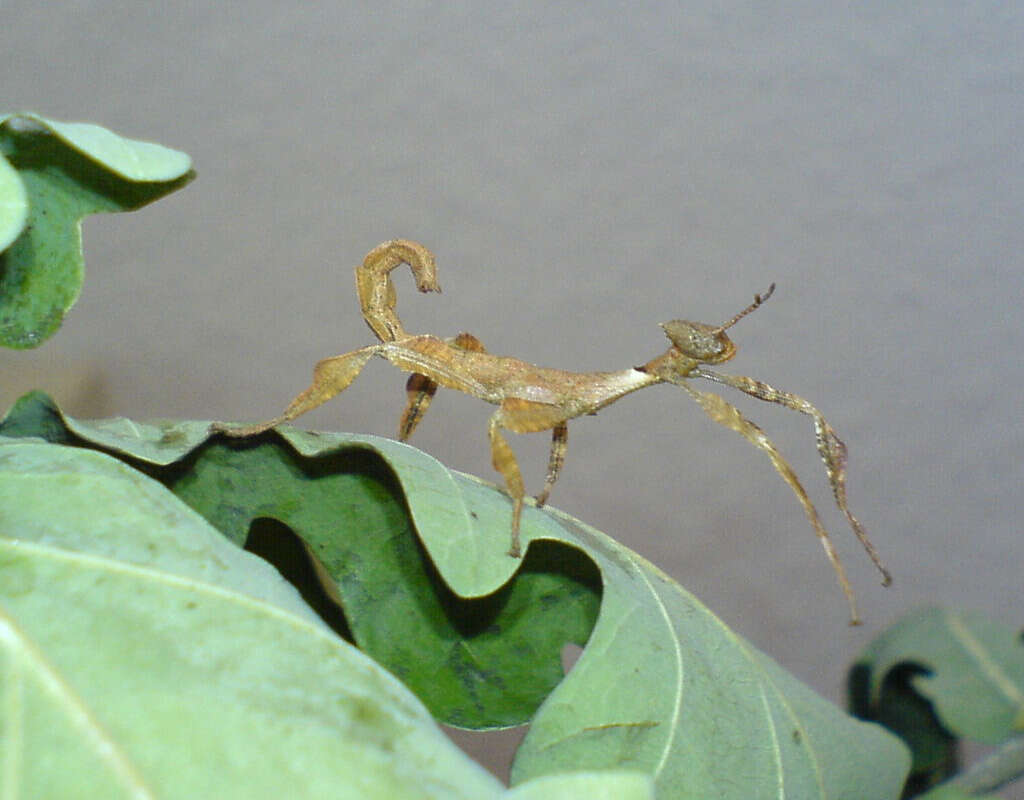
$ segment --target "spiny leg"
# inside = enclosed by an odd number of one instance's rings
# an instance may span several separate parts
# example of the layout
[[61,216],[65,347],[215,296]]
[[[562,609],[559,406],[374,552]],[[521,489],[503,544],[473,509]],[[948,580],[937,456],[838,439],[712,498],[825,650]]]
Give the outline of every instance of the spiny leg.
[[847,451],[845,445],[818,409],[805,399],[797,395],[776,389],[768,384],[746,376],[735,376],[698,368],[694,373],[710,380],[731,386],[757,399],[778,404],[811,416],[814,422],[817,448],[826,468],[827,475],[836,503],[847,519],[856,536],[883,577],[882,585],[889,586],[892,581],[891,575],[882,562],[878,553],[862,525],[849,509],[846,490],[846,471]]
[[513,502],[513,512],[509,555],[517,558],[521,556],[519,528],[525,490],[520,470],[513,451],[500,431],[502,423],[502,411],[500,407],[492,416],[488,425],[488,431],[491,447],[492,465],[504,478],[507,491]]
[[227,425],[223,423],[213,423],[210,427],[211,432],[220,432],[232,437],[243,437],[257,434],[289,421],[321,405],[346,389],[358,375],[371,357],[379,351],[379,346],[373,345],[355,351],[322,360],[315,365],[312,385],[295,398],[281,415],[265,422],[242,426]]
[[543,490],[535,498],[537,506],[541,507],[545,504],[562,468],[567,450],[567,423],[563,422],[554,427],[552,433],[552,441],[547,474]]
[[813,504],[790,465],[780,454],[773,443],[757,425],[746,419],[736,407],[717,395],[696,390],[681,379],[677,383],[685,389],[714,421],[737,432],[768,455],[776,470],[795,493],[822,544],[848,602],[850,613],[850,625],[859,625],[860,621],[852,588],[829,535],[822,523]]
[[[424,375],[417,373],[413,373],[406,383],[407,398],[407,404],[400,421],[399,428],[399,441],[407,441],[425,414],[438,387],[436,382]],[[456,337],[446,340],[451,344],[460,349],[478,352],[486,352],[482,343],[473,335],[462,331]]]

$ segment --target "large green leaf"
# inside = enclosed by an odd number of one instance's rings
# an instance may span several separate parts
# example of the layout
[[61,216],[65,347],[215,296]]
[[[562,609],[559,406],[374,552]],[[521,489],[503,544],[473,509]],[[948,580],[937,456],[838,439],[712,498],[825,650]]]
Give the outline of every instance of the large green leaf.
[[268,564],[228,543],[200,517],[153,480],[102,453],[9,438],[0,447],[0,761],[0,782],[5,796],[117,798],[217,797],[486,798],[503,794],[498,782],[458,751],[438,729],[424,707],[393,677],[330,631]]
[[[300,535],[331,576],[357,643],[410,684],[440,719],[473,728],[530,719],[532,725],[513,766],[513,782],[580,769],[625,769],[650,775],[662,797],[897,798],[910,757],[898,741],[877,726],[852,720],[727,628],[711,612],[663,573],[607,536],[555,510],[525,509],[522,533],[530,549],[522,563],[506,556],[511,501],[489,484],[452,472],[413,448],[376,437],[284,431],[243,442],[195,441],[206,423],[88,423],[62,418],[43,396],[26,397],[0,426],[0,435],[43,435],[107,449],[145,466],[237,543],[256,519],[271,517]],[[561,642],[585,640],[600,597],[600,612],[580,660],[560,684],[557,663]]]
[[645,560],[579,522],[553,511],[599,564],[606,584],[601,617],[585,651],[568,679],[554,692],[537,715],[513,765],[513,781],[556,770],[607,764],[645,769],[653,775],[659,788],[670,788],[682,797],[784,798],[898,798],[909,761],[907,753],[877,727],[853,721],[728,628],[693,596]]
[[[583,645],[596,619],[600,600],[600,580],[592,563],[578,550],[543,542],[530,553],[515,582],[508,581],[521,563],[507,557],[509,520],[506,499],[481,483],[459,478],[423,452],[391,440],[357,435],[288,433],[301,455],[272,434],[248,444],[215,442],[197,448],[206,436],[207,422],[137,423],[123,419],[84,422],[62,418],[44,395],[24,397],[0,426],[4,435],[42,435],[54,441],[84,441],[161,468],[153,473],[236,543],[245,544],[254,518],[278,519],[303,539],[335,581],[355,642],[407,683],[443,722],[475,729],[524,724],[563,677],[561,651],[567,640]],[[403,469],[401,487],[379,453]],[[408,514],[410,506],[431,557],[424,552]],[[487,528],[475,540],[466,520]],[[444,489],[461,497],[459,503],[448,503]]]
[[31,113],[0,115],[0,345],[16,348],[37,347],[56,331],[80,292],[83,276],[81,220],[87,214],[131,210],[149,203],[187,183],[193,175],[188,155],[151,143],[123,138],[94,124],[56,122]]

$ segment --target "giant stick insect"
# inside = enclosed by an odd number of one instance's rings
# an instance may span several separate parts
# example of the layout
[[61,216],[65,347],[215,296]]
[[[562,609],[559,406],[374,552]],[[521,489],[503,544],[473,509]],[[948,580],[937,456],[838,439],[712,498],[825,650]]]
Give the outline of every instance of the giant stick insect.
[[543,507],[562,467],[567,447],[567,420],[596,411],[641,388],[667,382],[684,388],[713,420],[735,431],[767,454],[776,470],[795,493],[824,548],[848,602],[852,625],[859,622],[853,591],[830,538],[797,475],[762,430],[720,396],[691,387],[687,379],[701,378],[733,387],[753,397],[807,414],[813,419],[818,451],[824,462],[835,501],[888,586],[892,580],[865,531],[848,507],[845,484],[846,447],[817,408],[804,399],[748,377],[716,373],[702,366],[729,361],[737,351],[725,331],[762,304],[774,291],[774,286],[721,326],[677,320],[660,325],[672,344],[666,352],[637,367],[614,372],[577,373],[535,366],[521,360],[489,354],[477,338],[465,332],[451,339],[406,333],[395,311],[396,293],[389,274],[402,263],[410,265],[419,292],[440,291],[433,253],[418,243],[398,238],[375,247],[356,270],[357,291],[364,319],[381,342],[321,361],[315,365],[312,385],[295,398],[281,415],[262,423],[244,426],[214,425],[213,430],[237,437],[257,434],[312,410],[348,388],[372,356],[380,356],[411,375],[407,384],[408,401],[399,425],[399,438],[405,442],[420,422],[438,386],[455,389],[498,406],[488,424],[492,462],[513,502],[509,556],[520,557],[519,529],[525,491],[517,460],[501,430],[523,433],[553,431],[546,481],[535,502]]

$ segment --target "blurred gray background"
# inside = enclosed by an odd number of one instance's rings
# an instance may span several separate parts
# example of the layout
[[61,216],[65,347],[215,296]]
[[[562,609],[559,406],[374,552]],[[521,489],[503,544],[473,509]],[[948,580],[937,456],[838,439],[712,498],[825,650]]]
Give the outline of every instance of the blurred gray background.
[[[776,281],[776,296],[732,332],[740,354],[722,370],[758,377],[816,402],[850,447],[850,500],[896,577],[885,591],[833,505],[807,418],[726,391],[789,455],[831,528],[861,601],[865,626],[848,629],[842,594],[798,504],[762,454],[711,421],[679,389],[658,386],[570,425],[569,459],[551,502],[617,537],[670,573],[735,628],[826,695],[840,701],[845,668],[861,647],[900,613],[922,604],[941,603],[986,611],[1014,625],[1021,621],[1022,336],[1022,5],[1014,3],[348,3],[1,2],[4,110],[34,110],[58,119],[96,121],[124,135],[153,140],[191,153],[199,178],[186,189],[137,213],[91,218],[84,225],[87,273],[81,297],[58,336],[36,351],[0,353],[3,406],[31,387],[47,388],[72,415],[266,419],[308,383],[314,361],[372,342],[355,297],[351,268],[377,243],[396,236],[418,239],[436,251],[444,295],[418,296],[407,274],[397,274],[401,319],[414,332],[473,332],[493,351],[572,370],[616,369],[642,363],[667,345],[656,323],[673,318],[722,322]],[[412,442],[452,467],[492,479],[485,428],[489,405],[441,392]],[[343,396],[301,421],[304,426],[394,435],[406,376],[376,360]],[[512,437],[530,491],[543,483],[548,435]]]

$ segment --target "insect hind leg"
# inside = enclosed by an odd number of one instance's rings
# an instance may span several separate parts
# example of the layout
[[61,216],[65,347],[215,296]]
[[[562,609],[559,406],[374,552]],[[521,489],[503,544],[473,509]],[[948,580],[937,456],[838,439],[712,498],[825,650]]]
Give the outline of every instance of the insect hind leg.
[[322,360],[315,365],[313,381],[310,387],[293,399],[284,412],[279,416],[261,423],[243,426],[226,425],[222,423],[212,423],[210,430],[233,437],[243,437],[257,434],[289,421],[321,405],[346,389],[358,375],[371,357],[379,352],[380,346],[374,345]]

